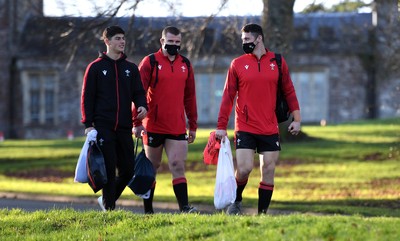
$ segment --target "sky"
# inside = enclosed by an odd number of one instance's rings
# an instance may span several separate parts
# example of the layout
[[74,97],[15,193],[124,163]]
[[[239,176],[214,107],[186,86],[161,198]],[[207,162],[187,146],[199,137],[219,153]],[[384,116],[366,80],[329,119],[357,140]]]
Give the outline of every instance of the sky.
[[[112,1],[102,0],[44,0],[44,14],[47,16],[61,16],[65,15],[80,16],[93,16],[94,13],[99,12],[93,9],[93,1],[100,8],[106,9]],[[174,15],[180,15],[189,17],[198,16],[208,16],[212,14],[216,14],[221,1],[217,0],[175,0],[178,4],[175,6],[178,12]],[[223,11],[219,12],[218,16],[237,15],[260,15],[263,7],[262,0],[230,0]],[[141,16],[145,17],[156,16],[160,17],[171,16],[171,12],[168,11],[168,6],[162,4],[160,0],[145,0],[139,4],[136,12],[136,16]],[[341,1],[340,0],[295,0],[294,12],[299,12],[312,2],[321,3],[328,7]],[[125,6],[118,16],[130,15]]]

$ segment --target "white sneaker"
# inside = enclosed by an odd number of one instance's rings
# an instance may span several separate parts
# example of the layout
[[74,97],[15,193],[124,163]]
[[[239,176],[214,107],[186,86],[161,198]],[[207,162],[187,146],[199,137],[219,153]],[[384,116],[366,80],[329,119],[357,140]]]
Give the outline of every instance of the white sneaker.
[[241,201],[235,201],[235,202],[229,205],[226,211],[226,214],[231,215],[240,215],[241,213],[241,208],[242,204]]
[[104,206],[103,201],[103,199],[101,195],[97,200],[99,205],[103,212],[106,212],[107,211]]

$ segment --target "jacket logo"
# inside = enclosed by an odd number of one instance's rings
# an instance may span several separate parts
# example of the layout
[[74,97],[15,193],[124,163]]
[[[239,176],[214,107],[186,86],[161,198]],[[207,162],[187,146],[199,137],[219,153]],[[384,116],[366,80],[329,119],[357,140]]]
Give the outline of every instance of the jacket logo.
[[274,70],[275,65],[272,63],[270,64],[271,70]]
[[125,70],[126,76],[129,77],[130,71],[129,70]]
[[107,70],[103,70],[102,72],[105,77],[107,73]]
[[162,69],[162,65],[158,65],[158,69],[161,70]]
[[249,68],[249,65],[246,65],[244,66],[246,70]]
[[186,72],[186,70],[185,66],[181,66],[182,72]]

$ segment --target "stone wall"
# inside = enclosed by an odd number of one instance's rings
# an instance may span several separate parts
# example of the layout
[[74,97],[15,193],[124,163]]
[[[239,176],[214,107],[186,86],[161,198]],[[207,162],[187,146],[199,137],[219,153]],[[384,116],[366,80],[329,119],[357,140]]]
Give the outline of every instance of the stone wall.
[[323,69],[328,72],[329,91],[329,96],[328,100],[329,104],[328,108],[329,112],[327,121],[331,123],[337,123],[365,118],[367,114],[365,111],[366,106],[366,85],[368,77],[361,63],[360,59],[353,55],[350,56],[342,54],[330,55],[321,55],[317,53],[301,54],[295,54],[293,53],[289,62],[289,67],[293,67],[291,72],[300,71],[309,71],[313,68]]

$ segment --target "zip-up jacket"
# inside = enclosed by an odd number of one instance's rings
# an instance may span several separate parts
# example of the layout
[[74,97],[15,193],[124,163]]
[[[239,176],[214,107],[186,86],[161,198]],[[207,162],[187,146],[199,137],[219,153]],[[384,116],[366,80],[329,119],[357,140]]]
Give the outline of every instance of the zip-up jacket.
[[132,102],[137,106],[144,106],[147,110],[147,105],[144,91],[137,66],[133,63],[126,60],[126,55],[122,54],[120,58],[116,60],[111,59],[104,53],[100,53],[99,57],[88,65],[86,69],[83,81],[81,100],[81,104],[82,122],[86,128],[94,126],[95,127],[102,126],[100,127],[111,128],[115,130],[119,128],[124,129],[132,129]]
[[[226,130],[230,114],[233,106],[234,100],[237,94],[235,113],[235,131],[243,131],[255,134],[270,135],[279,133],[278,125],[275,112],[279,72],[275,59],[275,54],[267,50],[266,54],[262,56],[260,60],[253,54],[245,54],[233,60],[228,71],[224,89],[218,118],[217,129]],[[293,84],[289,74],[288,65],[282,57],[282,87],[284,95],[288,103],[290,111],[299,110],[299,105]]]
[[[186,117],[188,120],[188,126],[190,130],[197,131],[197,111],[195,83],[193,68],[188,69],[188,65],[183,60],[182,56],[178,54],[175,60],[171,62],[168,57],[163,55],[161,48],[159,51],[155,53],[155,58],[158,64],[153,70],[151,65],[149,56],[146,56],[139,65],[139,69],[143,86],[147,91],[147,99],[149,110],[143,121],[143,125],[147,131],[162,134],[172,134],[176,135],[186,133]],[[134,125],[137,126],[141,124],[140,121],[134,121]],[[156,74],[158,74],[158,80],[155,86]]]

